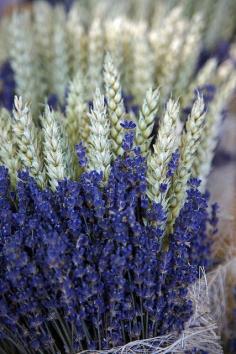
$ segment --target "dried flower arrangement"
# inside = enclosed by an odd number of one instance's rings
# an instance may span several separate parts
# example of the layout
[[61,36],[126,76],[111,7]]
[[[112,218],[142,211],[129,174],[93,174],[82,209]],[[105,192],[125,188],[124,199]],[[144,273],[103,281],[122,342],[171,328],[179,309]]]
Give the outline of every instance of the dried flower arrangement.
[[[60,347],[61,352],[75,353],[80,350],[103,350],[123,345],[128,342],[171,334],[179,335],[189,322],[211,338],[208,344],[205,337],[197,343],[191,340],[186,349],[208,348],[213,352],[221,352],[214,329],[196,321],[189,292],[190,285],[197,281],[200,266],[209,267],[210,236],[215,230],[215,206],[210,217],[208,210],[208,195],[199,191],[199,180],[191,178],[196,154],[205,125],[205,106],[203,97],[199,93],[194,102],[182,133],[176,134],[177,122],[180,118],[179,102],[168,99],[151,152],[151,133],[159,99],[159,91],[148,90],[137,120],[130,120],[122,98],[119,76],[110,56],[106,55],[104,68],[105,98],[97,88],[87,118],[90,122],[88,135],[76,147],[80,167],[76,165],[74,151],[69,147],[70,137],[68,133],[66,119],[46,106],[44,114],[40,118],[41,124],[37,126],[28,107],[16,96],[12,118],[6,110],[2,110],[2,119],[7,127],[6,143],[16,150],[14,155],[8,157],[8,169],[1,167],[1,331],[3,352],[18,350],[23,353],[38,351],[53,353]],[[76,112],[85,112],[72,105],[67,110],[69,119]],[[74,103],[73,95],[81,90],[71,90],[67,101]],[[16,169],[29,171],[19,173],[16,179]],[[9,183],[9,174],[12,182],[12,189]]]
[[[192,50],[193,43],[200,50],[202,39],[199,13],[190,20],[183,16],[180,6],[172,8],[164,18],[165,27],[151,27],[146,18],[141,22],[122,16],[106,16],[108,1],[93,9],[94,15],[91,25],[86,18],[86,7],[80,12],[76,3],[67,16],[61,7],[51,8],[46,2],[40,1],[34,5],[32,13],[23,11],[15,14],[5,28],[11,39],[5,45],[11,60],[5,66],[9,95],[12,100],[14,81],[16,93],[12,113],[2,107],[0,113],[0,205],[0,353],[49,353],[181,353],[222,353],[214,317],[211,313],[204,270],[212,269],[211,249],[217,226],[217,205],[209,206],[209,196],[205,189],[217,140],[222,111],[235,87],[234,65],[231,59],[217,66],[217,60],[211,59],[194,75],[197,57]],[[120,8],[126,4],[121,1]]]

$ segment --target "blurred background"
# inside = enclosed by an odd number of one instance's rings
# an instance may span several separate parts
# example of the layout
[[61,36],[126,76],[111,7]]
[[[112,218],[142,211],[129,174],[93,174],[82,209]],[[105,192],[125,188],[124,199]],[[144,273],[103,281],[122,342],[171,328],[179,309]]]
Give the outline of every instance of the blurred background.
[[23,2],[20,0],[1,0],[0,3],[0,12],[1,16],[5,11],[8,11],[10,7],[17,4],[18,3]]
[[[0,16],[4,14],[8,14],[11,13],[12,9],[16,6],[22,5],[26,6],[28,3],[28,5],[33,2],[38,0],[0,0]],[[66,7],[70,5],[69,4],[73,2],[73,0],[48,0],[49,3],[53,5],[57,3],[63,3]]]

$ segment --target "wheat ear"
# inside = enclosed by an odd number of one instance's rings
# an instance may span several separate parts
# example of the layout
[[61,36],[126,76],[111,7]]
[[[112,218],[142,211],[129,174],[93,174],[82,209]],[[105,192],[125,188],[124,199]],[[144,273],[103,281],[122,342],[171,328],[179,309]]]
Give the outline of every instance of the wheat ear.
[[63,154],[63,147],[61,138],[61,134],[57,119],[54,112],[50,110],[49,106],[46,106],[44,115],[41,120],[42,121],[43,137],[43,151],[46,170],[47,175],[50,186],[52,190],[57,189],[58,181],[62,180],[67,177],[66,170],[66,166]]
[[111,158],[110,144],[110,140],[109,136],[110,132],[110,124],[108,119],[106,106],[105,104],[104,97],[101,93],[99,89],[97,89],[93,101],[93,108],[89,114],[90,124],[90,133],[88,141],[88,164],[89,170],[94,170],[103,172],[104,180],[106,180],[109,174]]
[[170,182],[170,177],[168,177],[168,165],[177,147],[177,137],[176,132],[177,126],[177,122],[179,118],[179,104],[171,99],[167,103],[163,118],[160,123],[160,127],[158,131],[158,135],[155,143],[153,147],[153,153],[148,156],[148,162],[147,160],[148,167],[147,171],[148,191],[148,195],[151,200],[157,203],[162,202],[163,206],[166,208],[167,205],[166,194],[169,188]]
[[182,134],[181,139],[179,151],[180,151],[180,157],[178,166],[174,174],[172,184],[169,191],[168,212],[169,214],[167,224],[168,222],[167,232],[169,235],[173,230],[173,226],[185,201],[186,197],[187,183],[191,175],[192,171],[192,167],[197,149],[200,142],[200,138],[202,134],[204,127],[205,114],[204,113],[204,102],[202,97],[199,95],[194,103],[190,114],[186,123],[185,130]]
[[154,89],[149,89],[146,94],[143,104],[139,112],[139,118],[137,122],[135,141],[136,145],[138,145],[141,149],[142,154],[145,156],[148,154],[150,146],[152,140],[151,135],[152,134],[156,116],[158,108],[159,96],[159,89],[153,90]]
[[105,90],[107,100],[108,108],[108,115],[110,120],[111,130],[111,134],[112,150],[114,157],[123,153],[122,144],[124,134],[123,129],[120,124],[122,120],[125,116],[125,109],[123,101],[120,81],[120,77],[117,70],[114,65],[110,54],[107,54],[105,58],[104,70],[104,74]]
[[35,126],[33,122],[31,113],[27,105],[24,105],[21,97],[15,96],[13,113],[14,119],[12,126],[15,140],[16,140],[17,151],[19,159],[23,167],[28,170],[31,175],[35,178],[37,182],[41,187],[45,187],[45,175],[43,166],[43,162],[41,158],[41,153],[39,145],[37,128]]

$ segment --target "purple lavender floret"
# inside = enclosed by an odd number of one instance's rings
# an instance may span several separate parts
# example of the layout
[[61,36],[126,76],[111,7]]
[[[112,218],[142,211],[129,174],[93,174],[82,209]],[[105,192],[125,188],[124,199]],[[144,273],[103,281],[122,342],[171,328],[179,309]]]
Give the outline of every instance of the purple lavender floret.
[[165,193],[167,190],[168,184],[166,183],[161,183],[160,186],[160,193]]
[[134,141],[135,135],[133,129],[135,129],[136,125],[132,120],[125,120],[120,123],[121,127],[127,131],[124,136],[122,143],[122,147],[124,151],[129,151],[132,149]]
[[172,155],[171,159],[168,164],[167,178],[168,177],[172,177],[178,166],[178,164],[180,156],[179,150],[177,149]]
[[61,180],[56,191],[40,190],[33,179],[25,172],[20,172],[16,192],[11,192],[7,170],[0,166],[0,340],[7,352],[26,353],[48,352],[56,353],[58,346],[63,353],[73,353],[87,349],[105,349],[124,344],[133,340],[152,337],[174,331],[181,332],[185,323],[192,314],[193,306],[187,295],[189,285],[197,279],[199,266],[207,264],[210,246],[206,233],[208,218],[206,197],[198,191],[198,183],[195,179],[190,181],[187,200],[180,213],[169,241],[169,248],[164,251],[162,247],[163,230],[157,225],[166,221],[166,215],[161,204],[150,204],[147,199],[146,160],[142,156],[139,148],[131,148],[114,161],[107,184],[102,186],[102,174],[95,171],[82,174],[80,181]]
[[135,122],[134,122],[131,120],[125,120],[121,122],[120,125],[125,129],[134,129],[136,126]]
[[126,133],[123,140],[122,144],[122,148],[125,150],[123,151],[127,151],[131,150],[131,149],[133,145],[135,135],[133,131]]
[[81,142],[75,146],[76,151],[79,163],[81,167],[86,167],[87,164],[86,149],[84,146],[82,142]]

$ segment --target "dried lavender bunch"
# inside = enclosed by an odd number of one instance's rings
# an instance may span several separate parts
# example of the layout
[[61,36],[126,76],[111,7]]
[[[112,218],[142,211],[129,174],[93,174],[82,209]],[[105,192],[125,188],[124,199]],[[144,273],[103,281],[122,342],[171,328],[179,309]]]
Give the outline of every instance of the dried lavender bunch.
[[[41,127],[34,124],[28,106],[24,106],[21,98],[16,98],[12,124],[22,169],[19,173],[16,189],[11,188],[6,167],[0,169],[0,198],[2,207],[0,220],[0,285],[3,290],[0,299],[0,331],[3,350],[7,352],[27,353],[40,352],[62,352],[75,353],[82,350],[108,349],[136,340],[174,333],[181,334],[194,309],[188,293],[189,285],[197,279],[199,266],[209,266],[210,241],[207,231],[210,218],[208,214],[208,195],[199,193],[199,182],[191,178],[194,155],[202,128],[203,97],[199,97],[186,124],[186,131],[179,137],[176,131],[180,106],[172,100],[168,101],[154,146],[154,153],[150,148],[159,95],[158,90],[148,90],[139,117],[134,121],[130,120],[131,114],[126,112],[118,72],[108,54],[106,58],[104,77],[107,101],[98,90],[86,116],[90,119],[88,140],[84,139],[76,148],[81,165],[79,173],[84,172],[73,181],[67,171],[75,167],[67,142],[65,128],[69,133],[70,125],[65,124],[68,118],[79,127],[80,117],[77,112],[85,112],[85,102],[81,96],[80,75],[70,87],[66,117],[46,106],[45,115],[41,120]],[[178,211],[169,201],[178,194]],[[163,238],[168,235],[168,247],[163,247]],[[151,194],[152,183],[158,183],[158,187]],[[119,146],[119,150],[114,149],[114,140]]]
[[[101,172],[93,171],[82,174],[78,183],[65,179],[59,182],[55,191],[41,190],[27,172],[20,172],[16,190],[12,194],[6,168],[0,167],[0,199],[2,207],[0,211],[0,240],[1,258],[0,283],[1,287],[0,304],[0,320],[1,348],[7,352],[26,353],[45,352],[49,353],[60,352],[76,353],[83,350],[107,349],[124,344],[133,340],[165,335],[174,331],[180,334],[193,311],[192,303],[188,296],[188,286],[198,278],[198,266],[208,266],[210,244],[206,231],[209,218],[207,210],[207,197],[198,191],[199,181],[189,180],[186,202],[181,210],[173,231],[168,250],[162,250],[161,243],[163,231],[158,225],[167,218],[161,203],[149,203],[147,195],[146,161],[138,147],[132,147],[134,136],[134,126],[129,122],[124,122],[125,135],[122,146],[125,153],[113,162],[107,183],[103,185]],[[86,158],[80,148],[80,158],[86,166]]]
[[[16,135],[20,160],[27,172],[20,172],[16,189],[12,191],[5,168],[1,168],[1,230],[2,234],[0,284],[3,290],[0,309],[3,351],[24,353],[43,352],[54,353],[59,351],[71,353],[85,349],[104,349],[124,344],[132,340],[164,335],[175,331],[180,334],[194,309],[188,295],[189,285],[197,279],[199,266],[208,265],[210,241],[207,237],[207,228],[209,217],[207,210],[207,195],[199,192],[199,181],[190,178],[194,173],[192,166],[199,166],[195,154],[197,148],[208,141],[199,139],[203,131],[202,103],[197,114],[194,105],[180,137],[177,133],[179,107],[172,99],[163,105],[172,90],[179,92],[188,85],[193,68],[190,44],[195,43],[192,39],[196,34],[198,46],[200,42],[197,26],[193,27],[186,39],[187,47],[172,38],[172,54],[181,49],[191,65],[185,73],[187,79],[180,82],[182,62],[176,61],[171,72],[160,67],[161,78],[152,83],[153,54],[147,31],[138,35],[142,43],[141,47],[136,46],[124,59],[132,61],[133,52],[137,56],[133,71],[120,75],[108,54],[105,65],[105,99],[98,91],[88,114],[86,100],[95,81],[80,86],[80,77],[88,72],[90,81],[94,76],[102,89],[101,63],[106,47],[114,54],[114,63],[122,67],[123,59],[122,54],[124,42],[134,44],[129,38],[124,41],[118,38],[118,32],[108,33],[112,21],[104,23],[105,33],[99,32],[99,42],[83,47],[85,52],[79,60],[80,65],[87,61],[70,87],[65,115],[47,108],[41,126],[34,112],[34,124],[28,108],[24,111],[16,103],[15,123],[22,124]],[[69,25],[60,8],[56,11],[61,15],[53,25],[54,70],[51,81],[60,103],[64,105],[64,94],[70,78],[78,68],[74,53],[75,38],[88,35],[83,30],[75,33]],[[145,89],[161,80],[160,124],[158,133],[153,132],[157,111],[158,91],[150,89],[147,93],[138,118],[126,110],[121,88],[122,78],[130,75],[133,81],[134,102],[139,104],[145,95],[140,81],[144,80]],[[69,144],[65,132],[66,127],[71,147],[83,140],[87,156],[81,143],[77,148],[82,165],[77,175],[73,155],[68,148]],[[178,26],[178,34],[188,27],[177,10],[173,20]],[[47,86],[42,84],[43,92],[37,102],[42,103],[50,89],[50,78]],[[92,56],[95,48],[102,48],[98,56],[100,65],[96,68]],[[145,71],[145,62],[142,57],[144,52],[151,71]],[[37,59],[40,65],[49,58],[43,55]],[[168,234],[168,247],[163,248],[163,238]],[[71,41],[66,35],[73,32],[74,37]],[[91,40],[97,40],[93,33],[89,31]],[[24,119],[19,120],[16,114],[20,112]],[[106,45],[101,47],[103,33]],[[6,140],[13,140],[12,134],[7,135]],[[150,148],[154,134],[153,152]],[[46,182],[50,189],[42,189]],[[42,83],[48,76],[42,75]],[[87,171],[78,178],[82,170]],[[69,180],[72,175],[77,181]],[[13,174],[9,167],[11,180]]]

